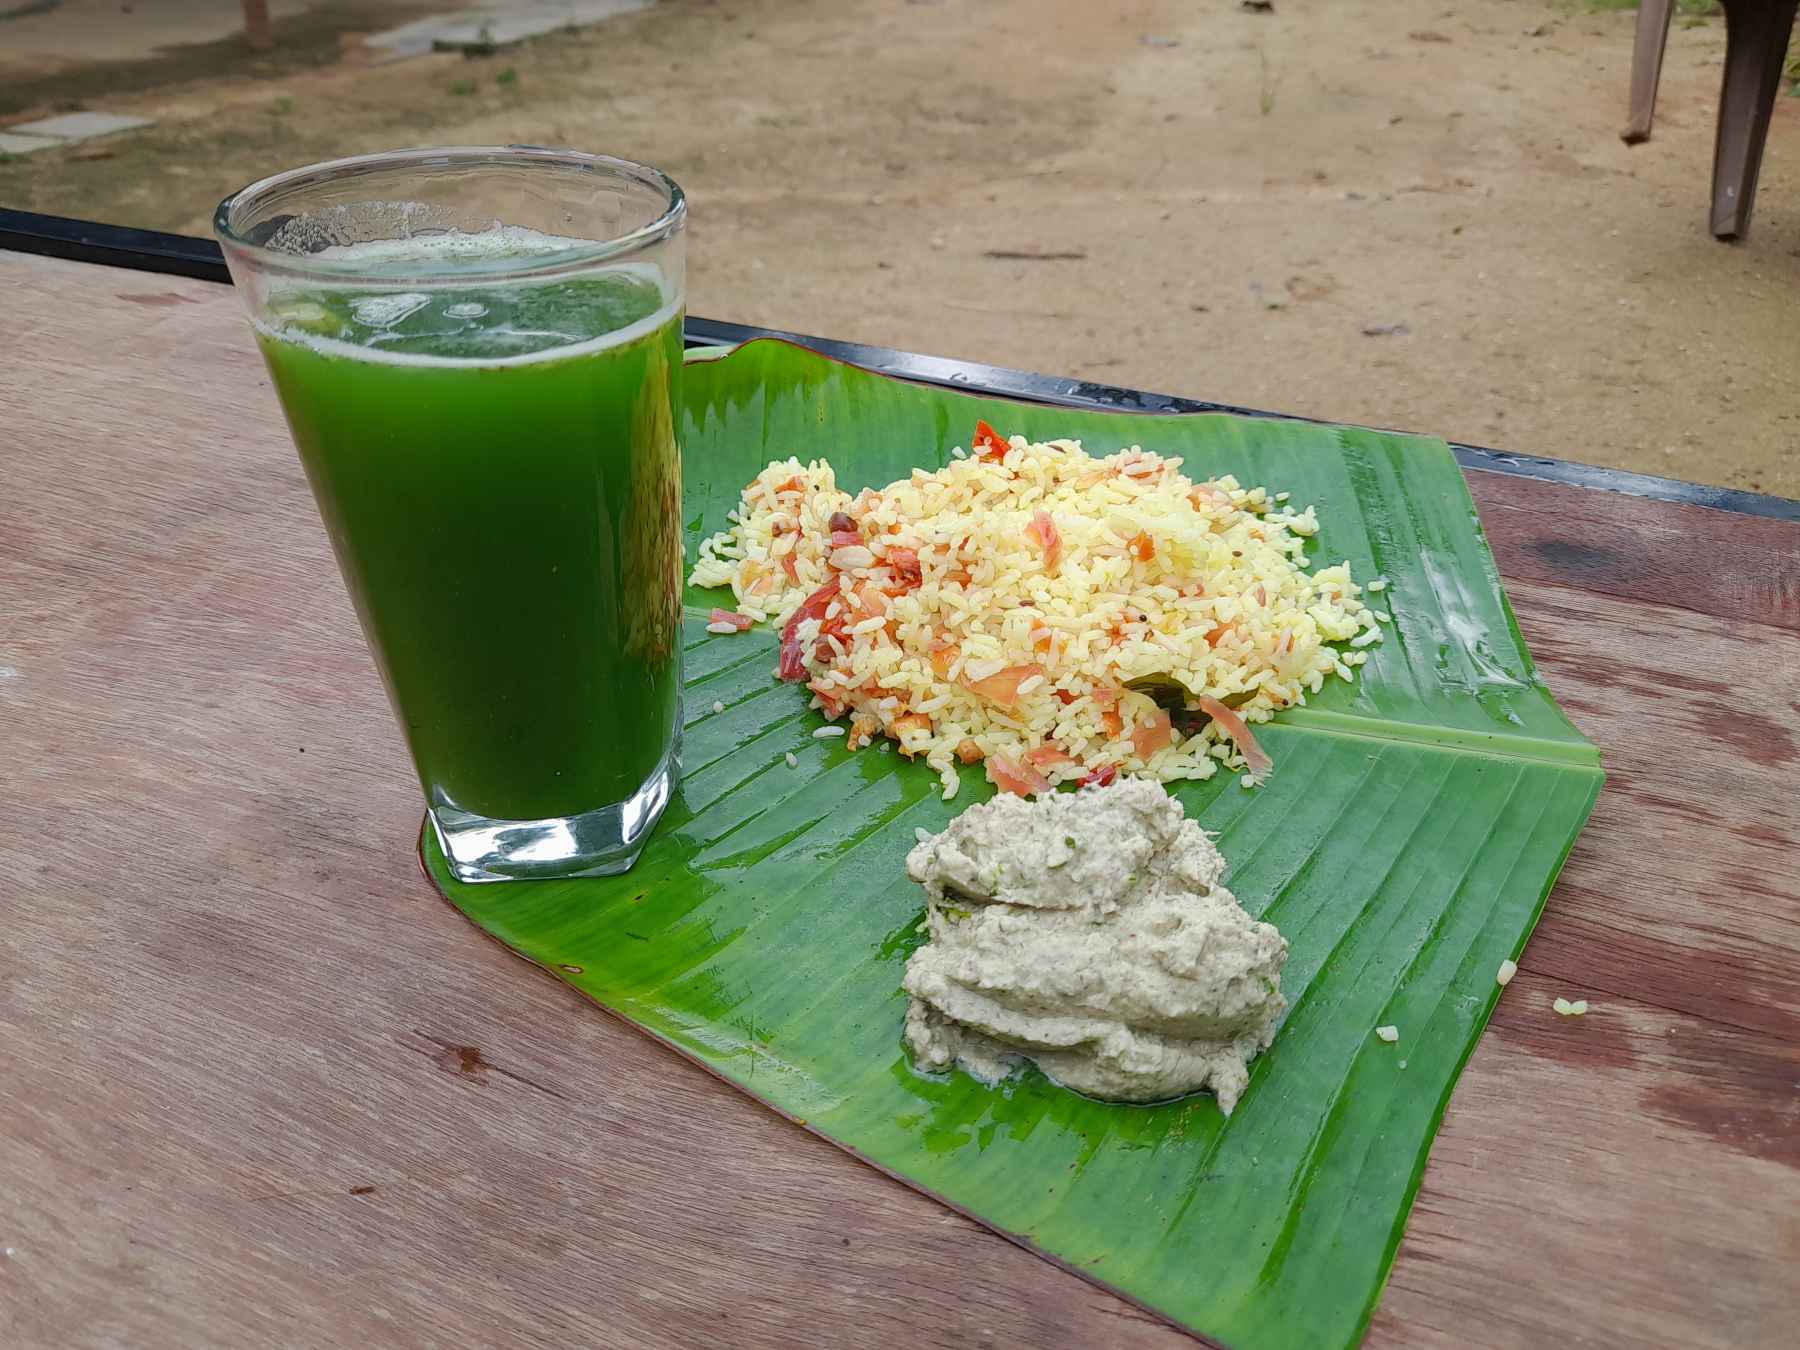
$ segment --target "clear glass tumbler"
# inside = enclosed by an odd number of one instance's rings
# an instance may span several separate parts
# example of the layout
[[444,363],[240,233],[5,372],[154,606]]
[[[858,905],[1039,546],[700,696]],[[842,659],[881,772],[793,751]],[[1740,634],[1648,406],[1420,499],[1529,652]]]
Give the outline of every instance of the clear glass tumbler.
[[214,227],[250,316],[346,583],[412,754],[434,827],[458,878],[470,881],[618,873],[633,863],[673,790],[681,717],[681,461],[677,438],[684,299],[684,195],[664,173],[617,158],[523,147],[409,150],[333,161],[264,178],[221,202]]

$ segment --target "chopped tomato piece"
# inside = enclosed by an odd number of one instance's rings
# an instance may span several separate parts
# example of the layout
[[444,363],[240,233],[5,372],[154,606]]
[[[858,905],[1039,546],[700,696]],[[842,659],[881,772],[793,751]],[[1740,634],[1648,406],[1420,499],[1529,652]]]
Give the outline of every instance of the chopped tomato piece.
[[838,594],[838,586],[835,578],[811,594],[794,612],[783,629],[778,674],[783,681],[798,681],[805,676],[805,663],[798,632],[801,623],[808,619],[823,620],[828,607]]
[[1025,534],[1035,542],[1042,552],[1044,566],[1048,573],[1055,574],[1059,568],[1063,550],[1062,540],[1053,519],[1048,512],[1040,509],[1034,512],[1032,522],[1026,527]]
[[1148,533],[1140,532],[1128,542],[1128,550],[1135,559],[1144,562],[1149,562],[1155,555],[1156,549],[1154,540]]
[[872,582],[864,582],[855,589],[855,618],[859,619],[887,614],[888,599],[879,586]]
[[1025,757],[1026,761],[1038,770],[1047,770],[1059,764],[1073,764],[1078,762],[1071,756],[1053,744],[1046,744],[1029,751]]
[[791,552],[782,556],[781,564],[790,581],[799,583],[796,556]]
[[1261,778],[1273,767],[1273,761],[1254,738],[1246,722],[1233,710],[1215,698],[1204,696],[1197,700],[1198,707],[1216,722],[1233,741],[1244,758],[1248,772],[1252,777]]
[[730,624],[739,631],[745,631],[752,627],[755,621],[752,617],[733,611],[727,611],[716,607],[711,610],[709,617],[709,623],[716,624]]
[[848,531],[832,531],[829,537],[830,547],[833,551],[840,548],[864,546],[864,539],[860,532],[853,530]]
[[961,654],[960,647],[955,644],[948,644],[931,652],[930,659],[935,674],[941,679],[946,679]]
[[987,759],[987,776],[999,790],[1023,796],[1040,794],[1052,790],[1052,785],[1043,775],[1027,765],[1020,764],[1003,756],[996,755]]
[[998,460],[1004,457],[1011,447],[1009,441],[998,434],[986,420],[978,420],[972,446],[978,458],[984,460]]
[[1159,709],[1155,715],[1132,730],[1132,742],[1139,759],[1147,762],[1154,754],[1171,744],[1173,740],[1172,724],[1169,711]]
[[807,687],[817,695],[823,712],[828,720],[835,720],[842,712],[845,704],[839,695],[842,691],[836,686],[822,679],[815,679],[807,683]]
[[896,583],[904,590],[910,590],[922,584],[922,567],[916,550],[896,547],[890,547],[887,552],[887,561],[894,574]]
[[1094,689],[1091,695],[1097,705],[1102,709],[1101,724],[1109,739],[1116,739],[1123,735],[1124,731],[1123,719],[1117,710],[1119,692],[1116,688],[1101,686]]
[[1112,784],[1117,779],[1118,771],[1117,766],[1109,763],[1101,766],[1084,776],[1079,782],[1079,787],[1100,786],[1106,786]]
[[1078,700],[1079,695],[1067,690],[1059,688],[1053,691],[1060,702],[1065,706],[1071,705]]
[[829,518],[827,524],[828,531],[834,534],[843,532],[857,531],[857,525],[855,519],[847,513],[840,511],[832,514]]
[[1006,668],[980,680],[966,682],[970,691],[987,700],[1007,709],[1016,708],[1019,698],[1019,686],[1029,679],[1044,676],[1046,672],[1041,666],[1033,663]]
[[1224,637],[1234,631],[1234,626],[1229,624],[1220,624],[1211,629],[1205,636],[1205,641],[1211,646],[1216,647]]
[[965,738],[956,748],[956,756],[963,764],[971,764],[979,761],[984,757],[981,748],[974,740]]
[[909,713],[895,719],[891,727],[891,733],[901,746],[902,753],[911,756],[915,751],[906,745],[906,736],[913,731],[929,736],[933,729],[931,720],[928,716],[917,713]]

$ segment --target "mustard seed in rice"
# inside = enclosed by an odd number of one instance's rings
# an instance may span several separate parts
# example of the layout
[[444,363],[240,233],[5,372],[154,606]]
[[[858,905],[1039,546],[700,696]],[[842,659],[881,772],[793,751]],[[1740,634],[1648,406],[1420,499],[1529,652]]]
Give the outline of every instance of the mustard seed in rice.
[[[1197,484],[1179,472],[1182,461],[1135,448],[1093,458],[1075,441],[1003,440],[981,423],[972,452],[873,491],[843,492],[828,462],[773,462],[745,488],[730,529],[704,542],[690,581],[699,586],[731,586],[738,613],[784,625],[780,676],[806,683],[827,720],[848,719],[848,746],[855,750],[883,735],[939,772],[947,799],[958,791],[958,767],[981,763],[1001,788],[1032,793],[1068,781],[1107,781],[1120,772],[1166,781],[1210,778],[1219,767],[1268,770],[1246,726],[1301,703],[1332,677],[1351,680],[1382,631],[1343,562],[1308,573],[1303,544],[1318,528],[1316,515],[1227,476]],[[1168,710],[1129,684],[1153,675],[1177,683],[1211,720]]]

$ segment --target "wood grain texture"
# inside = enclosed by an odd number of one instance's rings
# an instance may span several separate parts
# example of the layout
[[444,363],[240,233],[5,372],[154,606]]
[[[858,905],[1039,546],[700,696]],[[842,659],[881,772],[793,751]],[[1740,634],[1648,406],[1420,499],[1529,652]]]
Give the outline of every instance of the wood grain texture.
[[1725,513],[1704,507],[1608,493],[1573,491],[1562,485],[1514,475],[1478,470],[1467,475],[1492,549],[1506,579],[1547,581],[1587,591],[1800,631],[1800,523]]
[[[9,1106],[0,1134],[0,1345],[1174,1346],[1192,1342],[791,1127],[496,948],[430,895],[409,852],[419,808],[415,787],[234,296],[212,285],[0,254],[0,325],[18,340],[0,376],[0,682],[0,1046]],[[1383,1346],[1776,1345],[1798,1319],[1800,899],[1795,896],[1800,645],[1776,600],[1800,594],[1800,544],[1719,513],[1537,484],[1496,494],[1476,486],[1526,635],[1557,695],[1604,749],[1612,779],[1451,1106],[1370,1343]],[[1630,580],[1581,574],[1495,519],[1520,502],[1537,518],[1581,520],[1580,541],[1671,530],[1654,596]],[[1591,999],[1584,1020],[1549,1012],[1557,993]]]

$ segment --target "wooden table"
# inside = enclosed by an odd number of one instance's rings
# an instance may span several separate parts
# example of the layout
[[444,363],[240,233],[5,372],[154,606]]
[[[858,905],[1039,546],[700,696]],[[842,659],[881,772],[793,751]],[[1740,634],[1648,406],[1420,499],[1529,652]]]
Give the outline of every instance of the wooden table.
[[[501,951],[430,894],[412,854],[418,794],[234,294],[204,282],[0,252],[0,710],[0,1346],[1185,1346],[1182,1335],[807,1136]],[[1477,471],[1474,490],[1527,637],[1558,697],[1605,752],[1610,779],[1512,984],[1455,1093],[1369,1343],[1376,1346],[1792,1345],[1800,1304],[1800,523]],[[1585,1019],[1554,1016],[1554,995],[1588,998]]]

